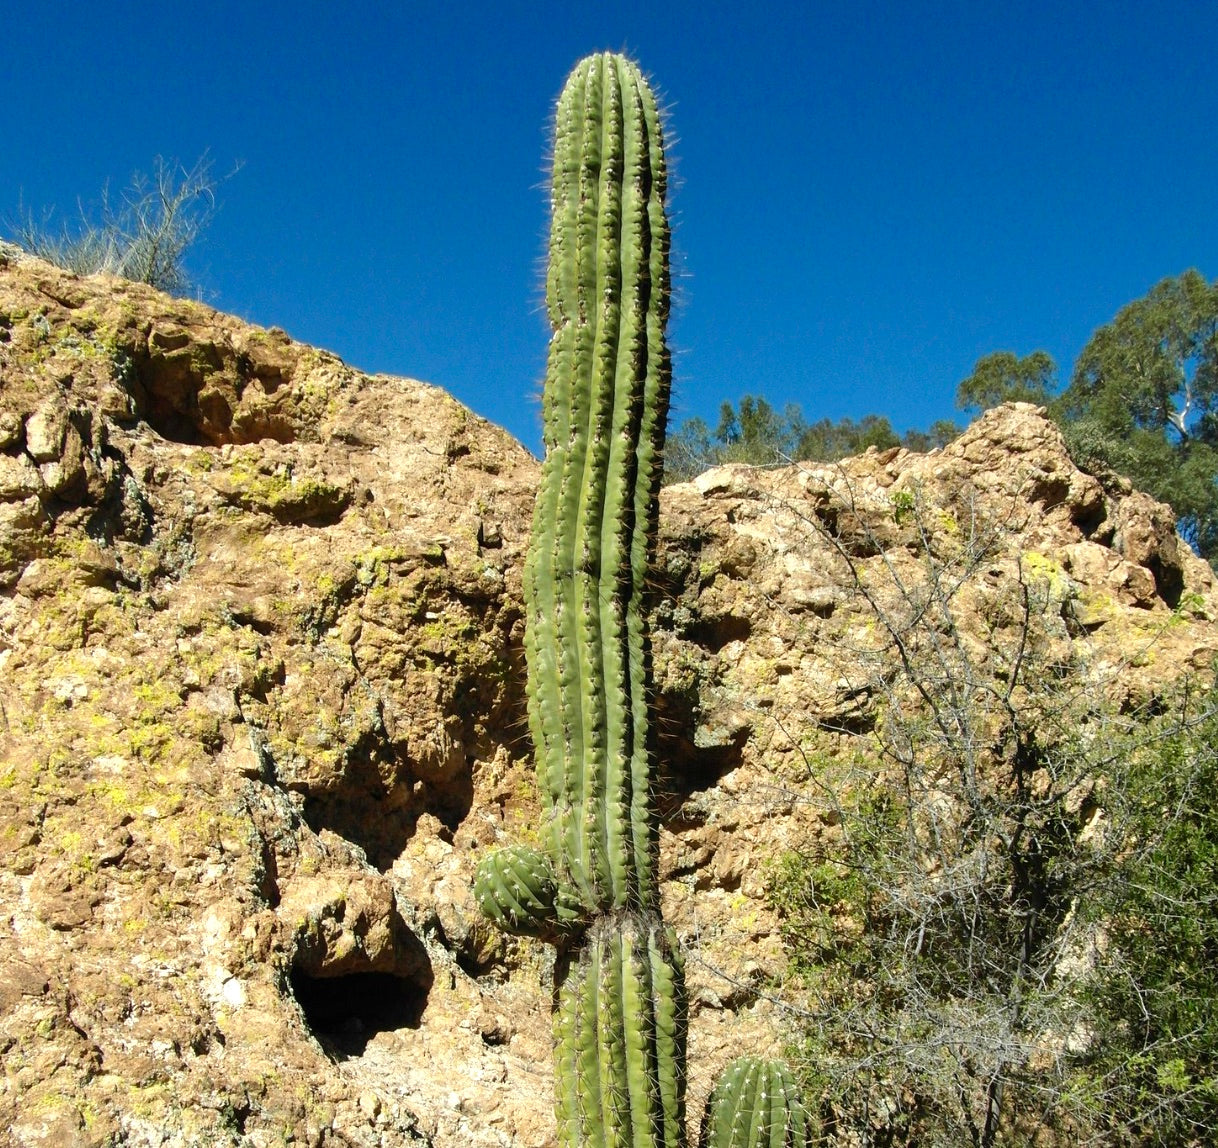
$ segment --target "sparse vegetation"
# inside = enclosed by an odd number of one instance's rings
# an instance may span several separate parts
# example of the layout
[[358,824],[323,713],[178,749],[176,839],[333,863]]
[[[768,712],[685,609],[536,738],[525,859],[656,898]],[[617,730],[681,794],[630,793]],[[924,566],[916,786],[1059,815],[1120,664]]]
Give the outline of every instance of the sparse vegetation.
[[78,200],[78,218],[55,225],[53,208],[44,209],[37,217],[31,209],[20,205],[16,219],[5,222],[12,239],[30,253],[78,274],[111,273],[181,296],[197,289],[185,266],[185,257],[217,212],[217,190],[226,177],[215,177],[210,159],[205,153],[190,168],[157,156],[151,176],[138,171],[115,202],[107,186],[102,189],[99,206],[89,207]]
[[[844,1144],[1013,1146],[1037,1143],[1200,1145],[1218,1121],[1218,929],[1216,821],[1218,694],[1185,690],[1128,707],[1109,692],[1127,666],[1097,673],[1071,635],[1073,605],[1066,579],[1047,576],[1042,563],[1021,562],[1016,576],[998,586],[991,571],[1004,525],[973,521],[967,538],[935,532],[936,510],[915,497],[904,511],[916,568],[887,561],[868,567],[821,522],[808,522],[827,541],[875,620],[877,640],[856,651],[860,677],[878,701],[869,752],[850,761],[806,756],[808,770],[840,824],[840,845],[778,858],[769,880],[804,1009],[798,1049],[808,1088],[821,1095],[824,1123]],[[981,598],[973,588],[983,567],[992,574]]]

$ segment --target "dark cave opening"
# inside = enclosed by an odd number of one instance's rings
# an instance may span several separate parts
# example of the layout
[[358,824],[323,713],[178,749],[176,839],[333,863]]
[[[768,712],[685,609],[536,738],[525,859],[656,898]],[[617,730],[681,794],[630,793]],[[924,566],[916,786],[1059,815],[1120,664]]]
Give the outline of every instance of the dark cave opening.
[[310,1031],[326,1049],[347,1056],[361,1055],[369,1041],[379,1033],[419,1027],[431,985],[385,972],[365,972],[318,977],[294,969],[290,976],[291,992],[301,1008]]

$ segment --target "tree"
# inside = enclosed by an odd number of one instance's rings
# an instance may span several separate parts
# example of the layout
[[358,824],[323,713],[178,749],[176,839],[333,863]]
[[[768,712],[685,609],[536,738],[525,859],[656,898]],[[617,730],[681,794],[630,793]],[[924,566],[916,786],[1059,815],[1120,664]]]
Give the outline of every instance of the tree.
[[210,161],[205,153],[190,169],[157,156],[152,176],[136,172],[117,204],[112,203],[107,186],[102,191],[99,218],[79,203],[79,220],[55,233],[49,228],[53,211],[47,210],[37,222],[30,210],[19,209],[18,220],[8,226],[16,242],[30,253],[78,274],[112,273],[175,294],[189,294],[194,287],[183,265],[186,252],[194,245],[217,211],[216,191],[221,181],[214,177]]
[[1038,350],[1020,359],[1010,351],[994,352],[978,360],[971,375],[959,383],[956,395],[957,406],[961,409],[978,413],[1007,402],[1049,403],[1056,389],[1056,365],[1052,357],[1044,351]]
[[703,418],[695,416],[683,421],[679,428],[669,433],[666,440],[664,460],[664,479],[667,484],[689,481],[708,468],[719,463],[719,449],[713,440],[712,431]]
[[724,461],[768,465],[784,461],[790,454],[792,443],[791,425],[793,417],[798,418],[797,408],[790,408],[781,416],[764,398],[746,394],[740,399],[737,411],[729,401],[722,404],[719,423],[715,431],[715,438],[726,447]]
[[1112,322],[1096,331],[1079,356],[1070,385],[1054,408],[1078,462],[1118,470],[1140,488],[1174,507],[1182,534],[1205,558],[1218,558],[1218,281],[1210,283],[1195,269],[1160,282],[1145,297],[1122,308]]
[[901,443],[909,450],[921,453],[944,447],[962,433],[963,428],[952,419],[939,419],[934,421],[926,431],[914,428],[907,431]]
[[714,430],[700,417],[689,418],[668,436],[665,451],[665,481],[669,483],[687,481],[709,468],[727,463],[740,463],[764,466],[780,464],[789,460],[803,424],[802,416],[797,405],[791,404],[780,415],[764,397],[745,394],[736,406],[730,402],[721,403],[719,421]]
[[874,446],[881,450],[901,445],[901,440],[885,416],[866,415],[857,423],[846,417],[835,424],[826,418],[803,428],[796,446],[795,457],[800,460],[833,461],[861,453]]

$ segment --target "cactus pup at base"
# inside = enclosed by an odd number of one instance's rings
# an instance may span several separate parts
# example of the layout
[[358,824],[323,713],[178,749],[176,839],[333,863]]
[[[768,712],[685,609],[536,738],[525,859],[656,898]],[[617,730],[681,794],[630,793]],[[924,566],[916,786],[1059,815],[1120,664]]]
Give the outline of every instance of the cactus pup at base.
[[700,1148],[805,1148],[812,1133],[812,1123],[789,1068],[781,1062],[743,1056],[732,1062],[720,1077],[707,1103],[700,1139]]

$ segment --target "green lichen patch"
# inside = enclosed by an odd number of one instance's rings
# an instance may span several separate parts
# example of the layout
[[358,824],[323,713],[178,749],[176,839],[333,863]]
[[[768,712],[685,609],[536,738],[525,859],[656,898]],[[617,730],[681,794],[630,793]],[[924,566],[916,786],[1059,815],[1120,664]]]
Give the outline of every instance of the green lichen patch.
[[252,452],[234,457],[230,464],[210,476],[211,484],[227,503],[249,511],[265,513],[282,523],[289,524],[332,521],[343,513],[351,501],[351,491],[318,475],[299,472],[291,463],[283,460],[267,461]]

